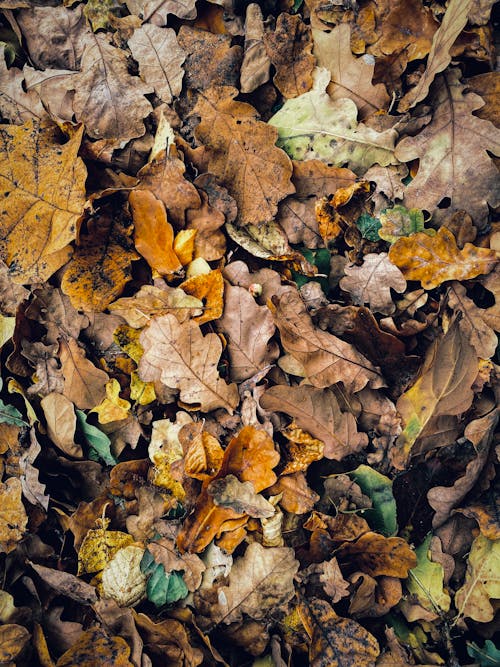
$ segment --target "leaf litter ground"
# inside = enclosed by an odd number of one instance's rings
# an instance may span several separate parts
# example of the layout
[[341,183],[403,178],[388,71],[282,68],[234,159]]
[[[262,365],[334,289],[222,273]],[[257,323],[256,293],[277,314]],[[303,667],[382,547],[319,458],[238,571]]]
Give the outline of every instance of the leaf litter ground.
[[248,666],[499,665],[500,531],[498,496],[498,394],[500,141],[496,31],[499,14],[494,0],[393,0],[321,3],[316,0],[252,3],[139,0],[0,0],[0,347],[0,663],[9,665]]

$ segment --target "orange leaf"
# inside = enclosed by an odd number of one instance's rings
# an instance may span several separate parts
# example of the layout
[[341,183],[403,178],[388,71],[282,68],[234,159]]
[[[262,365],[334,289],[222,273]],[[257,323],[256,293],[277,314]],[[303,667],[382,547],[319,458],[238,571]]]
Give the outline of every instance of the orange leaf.
[[391,247],[389,251],[389,258],[403,273],[408,280],[419,280],[425,289],[433,289],[445,281],[452,280],[466,280],[474,278],[479,275],[491,272],[497,262],[495,250],[477,247],[467,242],[462,250],[458,249],[454,235],[443,225],[434,237],[422,232],[398,239]]
[[347,559],[351,562],[354,561],[359,569],[372,576],[378,576],[383,575],[401,578],[407,578],[409,570],[416,566],[417,562],[416,555],[404,539],[396,537],[388,537],[372,532],[367,532],[359,537],[355,542],[343,544],[336,554],[339,560]]
[[164,204],[151,192],[143,190],[135,190],[128,195],[134,223],[134,238],[136,249],[146,260],[150,266],[163,276],[170,276],[182,270],[182,266],[173,248],[174,234],[173,229],[167,220]]
[[272,469],[278,464],[280,457],[274,446],[274,442],[265,431],[251,426],[245,426],[230,442],[226,449],[222,467],[217,477],[232,474],[238,477],[241,482],[249,481],[253,483],[256,492],[260,492],[275,483],[277,478]]
[[203,314],[192,318],[199,324],[201,324],[220,318],[222,314],[224,307],[223,297],[224,293],[224,283],[221,271],[217,269],[205,274],[196,275],[184,281],[179,287],[187,294],[203,301],[204,305],[204,310]]

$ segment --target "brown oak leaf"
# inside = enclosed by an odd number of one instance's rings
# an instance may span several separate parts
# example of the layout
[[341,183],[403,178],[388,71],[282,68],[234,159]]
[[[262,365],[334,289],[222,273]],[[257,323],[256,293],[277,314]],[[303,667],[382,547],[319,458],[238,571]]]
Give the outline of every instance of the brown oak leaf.
[[355,304],[362,305],[369,302],[371,310],[387,315],[395,312],[395,305],[392,299],[390,289],[394,289],[398,293],[404,292],[406,288],[406,280],[401,272],[389,259],[387,253],[369,253],[363,257],[363,264],[359,266],[351,264],[344,268],[346,276],[340,280],[339,284],[342,290],[349,292]]
[[59,354],[64,380],[64,396],[75,404],[79,409],[92,409],[104,399],[106,394],[105,386],[109,379],[108,374],[95,366],[85,355],[84,351],[74,339],[64,340],[60,342]]

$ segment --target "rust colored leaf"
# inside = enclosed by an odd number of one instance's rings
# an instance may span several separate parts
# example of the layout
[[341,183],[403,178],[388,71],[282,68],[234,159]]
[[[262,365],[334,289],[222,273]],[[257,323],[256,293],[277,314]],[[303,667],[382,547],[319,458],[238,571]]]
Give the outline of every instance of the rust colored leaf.
[[195,131],[197,137],[209,150],[209,171],[213,172],[236,200],[240,224],[251,224],[258,225],[271,221],[276,214],[278,202],[295,189],[290,180],[292,172],[291,162],[285,153],[274,145],[277,137],[277,131],[270,126],[257,120],[257,114],[254,108],[246,103],[233,101],[238,91],[231,87],[215,87],[201,94],[193,112],[202,118]]
[[0,494],[2,499],[2,503],[0,511],[0,551],[4,553],[8,553],[15,549],[17,544],[22,538],[26,529],[28,517],[21,499],[22,493],[22,485],[18,478],[11,477],[4,483],[0,483]]
[[296,97],[310,90],[313,82],[312,73],[316,61],[312,53],[313,45],[310,28],[301,20],[300,16],[283,13],[277,19],[275,32],[264,33],[263,41],[269,57],[276,70],[273,81],[285,99]]
[[347,559],[356,562],[357,567],[364,572],[374,577],[382,575],[401,578],[406,578],[410,569],[416,566],[417,560],[415,553],[404,539],[396,537],[388,537],[372,532],[367,532],[359,537],[355,542],[344,543],[335,554],[340,561]]
[[283,494],[280,505],[285,511],[297,514],[304,514],[312,510],[315,504],[319,499],[319,495],[308,486],[305,474],[301,472],[297,472],[289,475],[280,476],[277,482],[268,490],[271,495]]
[[81,409],[91,409],[103,401],[106,394],[106,384],[109,379],[108,374],[98,368],[85,356],[85,352],[73,338],[67,341],[61,340],[59,353],[64,379],[64,396]]
[[299,615],[310,638],[309,655],[309,664],[313,667],[350,667],[353,663],[360,667],[374,667],[376,658],[379,654],[379,647],[376,639],[357,622],[351,619],[339,617],[327,601],[313,598],[302,603],[299,607]]
[[39,126],[31,121],[22,126],[1,126],[0,131],[0,188],[4,194],[0,216],[0,255],[9,267],[11,276],[18,283],[44,282],[69,259],[72,249],[68,246],[76,237],[79,218],[83,212],[86,169],[81,159],[77,157],[83,133],[83,127],[79,128],[64,145],[60,145],[60,132],[56,126]]
[[127,643],[122,637],[114,636],[110,636],[102,629],[98,627],[94,628],[83,633],[74,645],[60,657],[55,667],[71,667],[78,664],[82,667],[91,667],[95,665],[97,659],[102,667],[134,667],[132,662],[129,661],[130,652],[130,648]]
[[486,274],[493,270],[497,262],[495,251],[466,243],[462,250],[458,249],[454,235],[445,227],[441,227],[437,232],[436,236],[432,237],[422,232],[398,239],[391,247],[389,251],[389,260],[402,271],[407,280],[419,280],[425,289],[431,289],[448,280],[464,280],[474,278],[481,274]]
[[[437,77],[431,88],[429,102],[434,110],[433,119],[420,133],[413,137],[405,137],[396,147],[396,156],[400,161],[408,162],[416,158],[420,160],[417,174],[405,191],[404,204],[407,208],[416,207],[433,211],[443,198],[450,198],[453,209],[465,209],[480,229],[485,226],[488,214],[488,204],[494,208],[500,201],[500,179],[497,169],[486,151],[500,156],[500,131],[488,121],[476,117],[472,112],[482,106],[482,99],[473,92],[464,92],[464,86],[459,82],[460,71],[454,68]],[[475,186],[465,188],[460,184],[470,181]],[[481,179],[476,178],[476,174],[481,174]]]
[[281,341],[284,349],[303,365],[308,379],[313,386],[320,388],[329,386],[341,380],[349,391],[358,391],[368,384],[374,387],[380,387],[383,382],[378,370],[352,346],[336,337],[315,327],[298,292],[290,290],[283,294],[277,302],[274,316],[276,325],[280,331]]
[[169,104],[181,93],[183,73],[182,65],[185,59],[185,54],[178,44],[175,31],[169,28],[163,28],[150,24],[143,24],[140,28],[136,28],[132,36],[128,41],[134,59],[138,61],[140,76],[146,83],[153,87],[156,94],[161,100]]
[[399,269],[392,264],[386,253],[371,253],[364,256],[362,266],[348,265],[344,269],[346,277],[341,279],[340,288],[350,293],[354,303],[358,305],[369,303],[372,310],[386,315],[395,311],[395,305],[391,296],[391,288],[400,293],[406,290],[406,281]]
[[357,59],[351,52],[351,31],[348,23],[343,23],[335,27],[329,34],[319,30],[313,30],[314,44],[314,53],[316,57],[318,66],[327,68],[331,74],[331,82],[327,88],[327,92],[333,100],[349,98],[354,101],[358,109],[359,118],[362,120],[378,110],[387,108],[390,99],[383,83],[379,83],[373,86],[372,81],[375,64],[370,63],[362,57]]
[[144,190],[135,190],[130,193],[129,199],[134,225],[134,240],[136,249],[146,260],[152,269],[164,276],[172,276],[182,270],[182,266],[173,248],[174,234],[172,226],[168,222],[163,202],[156,198],[152,192]]
[[230,363],[230,376],[233,381],[240,382],[249,378],[275,361],[279,353],[277,347],[270,340],[274,333],[275,327],[271,313],[267,307],[258,305],[248,290],[237,286],[227,285],[225,289],[224,312],[217,322],[215,327],[227,338]]
[[223,461],[224,451],[216,438],[205,430],[200,431],[197,425],[185,425],[179,434],[179,439],[184,447],[188,446],[184,459],[184,467],[185,473],[189,476],[202,481],[212,479],[219,471]]
[[218,268],[206,274],[201,274],[190,278],[183,282],[179,287],[187,294],[198,299],[203,302],[203,313],[192,318],[200,325],[207,322],[218,319],[222,314],[224,306],[224,283],[221,271]]
[[168,387],[180,390],[180,397],[183,402],[199,405],[199,409],[206,412],[221,407],[231,413],[240,401],[236,385],[228,385],[218,374],[217,366],[222,350],[222,343],[217,335],[210,333],[205,336],[201,333],[199,325],[191,320],[180,324],[174,315],[167,314],[154,319],[141,335],[141,344],[145,350],[139,364],[139,373],[142,380],[147,381],[159,380]]
[[61,280],[61,290],[69,296],[73,307],[89,311],[103,311],[122,291],[131,276],[131,262],[138,258],[130,238],[131,227],[125,227],[120,220],[113,217],[111,211],[88,223],[88,234],[81,236],[79,245]]

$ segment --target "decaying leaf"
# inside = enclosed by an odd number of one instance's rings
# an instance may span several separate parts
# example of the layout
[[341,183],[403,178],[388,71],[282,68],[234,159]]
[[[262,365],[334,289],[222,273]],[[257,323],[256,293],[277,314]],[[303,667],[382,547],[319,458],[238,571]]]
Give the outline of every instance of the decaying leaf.
[[13,279],[18,283],[44,282],[69,259],[71,252],[69,245],[77,236],[79,218],[83,212],[86,169],[81,159],[77,157],[83,133],[83,127],[79,128],[63,146],[59,143],[60,132],[56,126],[40,126],[31,121],[21,126],[1,126],[0,131],[1,138],[0,155],[0,187],[4,194],[0,216],[0,255],[8,266]]
[[92,409],[105,398],[106,391],[105,386],[109,379],[108,374],[95,366],[86,357],[83,349],[78,345],[73,338],[68,341],[62,341],[59,353],[64,379],[64,395],[80,409]]
[[222,349],[222,343],[216,334],[203,335],[195,322],[189,321],[180,324],[175,316],[167,314],[154,319],[141,335],[141,344],[145,351],[139,365],[139,375],[144,381],[159,380],[168,387],[180,390],[180,399],[187,403],[198,404],[203,411],[208,411],[221,406],[231,413],[240,401],[236,385],[228,385],[218,374],[217,365]]
[[354,303],[358,305],[369,303],[372,310],[386,315],[394,312],[395,306],[390,293],[391,288],[400,293],[406,289],[406,281],[400,270],[391,263],[386,253],[374,254],[370,253],[364,256],[362,266],[347,265],[344,270],[347,277],[340,279],[340,287],[351,294]]
[[401,538],[393,537],[385,537],[372,531],[362,534],[355,542],[344,543],[337,552],[337,558],[341,561],[345,559],[354,560],[359,569],[374,577],[383,575],[401,578],[407,578],[409,570],[417,565],[416,555],[407,542]]
[[500,581],[499,574],[500,540],[493,541],[479,534],[473,542],[468,558],[467,571],[464,584],[457,592],[455,598],[455,603],[460,615],[484,623],[492,620],[494,613],[491,600],[500,598]]
[[96,627],[83,633],[74,645],[59,658],[56,667],[70,667],[77,664],[83,667],[90,667],[94,664],[97,656],[100,664],[104,667],[110,667],[114,665],[117,667],[133,667],[133,663],[129,660],[130,648],[127,643],[122,637],[116,636],[110,636],[99,627]]
[[8,553],[14,549],[16,545],[22,538],[26,528],[28,519],[26,512],[21,499],[22,493],[22,487],[21,483],[17,478],[11,477],[6,482],[1,484],[1,490],[2,504],[0,512],[0,550],[5,553]]

